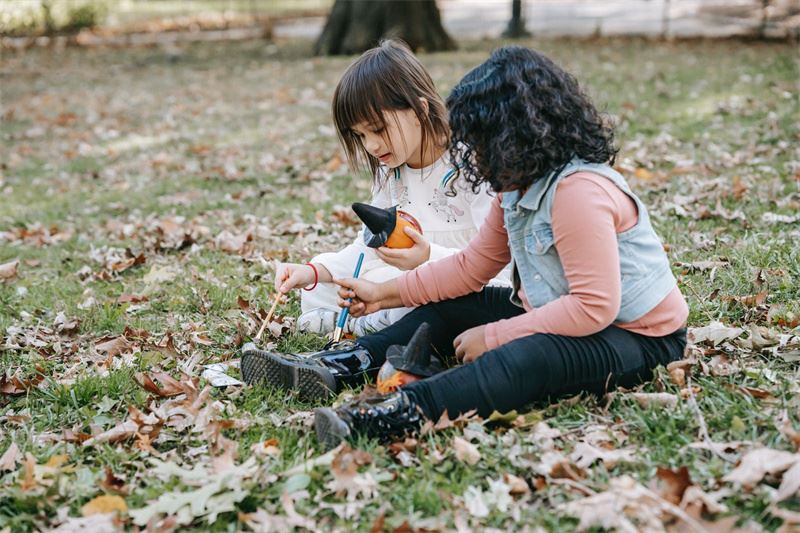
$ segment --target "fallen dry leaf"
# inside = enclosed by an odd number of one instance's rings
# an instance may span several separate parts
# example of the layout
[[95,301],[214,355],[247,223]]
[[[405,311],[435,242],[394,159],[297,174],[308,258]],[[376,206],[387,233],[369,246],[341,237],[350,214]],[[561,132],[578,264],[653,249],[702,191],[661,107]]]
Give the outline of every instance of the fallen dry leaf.
[[126,293],[119,296],[116,301],[118,304],[131,303],[140,303],[148,301],[148,296],[129,294]]
[[106,514],[98,514],[87,517],[70,517],[57,528],[50,530],[50,533],[116,533],[122,530],[122,525],[118,522],[117,513],[110,513]]
[[782,480],[774,499],[777,503],[783,501],[795,495],[800,489],[800,455],[798,455],[798,459],[783,475]]
[[658,467],[656,475],[658,480],[660,480],[662,487],[660,494],[666,501],[675,504],[681,503],[685,492],[692,484],[687,467],[685,465],[676,471],[666,468]]
[[582,531],[595,527],[627,532],[646,531],[656,532],[665,531],[664,522],[666,517],[671,517],[680,521],[685,531],[703,531],[702,526],[678,507],[639,484],[629,476],[625,475],[610,480],[609,487],[607,491],[561,504],[556,508],[579,519],[577,530]]
[[106,467],[105,470],[106,476],[104,480],[100,481],[100,485],[104,490],[121,494],[128,494],[128,488],[123,479],[119,478],[115,475],[110,467]]
[[[157,395],[161,397],[170,397],[182,394],[190,394],[197,390],[198,379],[184,375],[181,381],[175,379],[165,372],[156,372],[150,376],[145,373],[136,373],[134,376],[134,381],[143,388],[149,392]],[[152,380],[155,380],[162,384],[161,388]]]
[[31,378],[21,378],[15,374],[9,377],[4,374],[0,375],[0,393],[11,396],[27,394],[32,389],[40,385],[44,379],[44,368],[36,366],[37,374]]
[[505,473],[503,478],[505,482],[509,487],[510,494],[517,495],[526,494],[530,492],[530,486],[524,479],[509,473]]
[[18,462],[22,459],[22,455],[16,442],[12,442],[0,458],[0,471],[14,471]]
[[628,449],[616,450],[610,450],[598,448],[586,442],[579,442],[569,457],[578,468],[585,469],[592,465],[596,460],[601,460],[607,469],[612,469],[618,462],[636,462],[633,450]]
[[740,336],[746,330],[736,327],[728,327],[719,322],[715,321],[707,326],[698,328],[689,328],[688,337],[689,341],[696,344],[707,342],[715,346],[726,340],[731,340]]
[[217,249],[225,252],[238,254],[243,252],[246,244],[250,239],[250,234],[247,233],[236,235],[224,229],[214,240],[214,243]]
[[800,459],[800,454],[766,448],[760,448],[748,452],[741,460],[738,466],[722,478],[726,482],[734,483],[747,488],[752,488],[756,485],[768,474],[779,474],[796,464]]
[[702,513],[715,514],[728,512],[728,508],[718,500],[733,494],[725,489],[710,494],[705,492],[699,487],[695,485],[691,485],[685,489],[680,504],[681,508],[686,509],[693,517],[699,517]]
[[679,262],[674,263],[675,265],[684,269],[688,272],[695,271],[703,271],[726,267],[731,265],[728,261],[697,261],[689,263]]
[[85,517],[100,514],[115,512],[125,513],[128,509],[125,500],[119,496],[115,495],[102,495],[93,499],[84,505],[81,509],[81,514]]
[[17,259],[0,265],[0,282],[4,283],[13,281],[18,276],[18,270],[19,260]]
[[477,447],[462,437],[456,436],[453,440],[453,448],[457,459],[469,465],[474,465],[480,461],[481,455]]
[[655,407],[673,408],[677,406],[678,402],[678,398],[676,395],[668,393],[631,393],[630,395],[642,408]]
[[124,336],[111,337],[113,338],[104,337],[96,341],[95,348],[97,352],[106,354],[109,359],[121,354],[129,351],[134,345]]
[[346,495],[347,501],[353,501],[361,496],[367,499],[374,497],[377,491],[378,481],[368,472],[359,474],[358,467],[372,463],[372,456],[367,452],[351,448],[345,444],[334,457],[331,463],[330,470],[333,476],[333,481],[327,486],[339,496]]

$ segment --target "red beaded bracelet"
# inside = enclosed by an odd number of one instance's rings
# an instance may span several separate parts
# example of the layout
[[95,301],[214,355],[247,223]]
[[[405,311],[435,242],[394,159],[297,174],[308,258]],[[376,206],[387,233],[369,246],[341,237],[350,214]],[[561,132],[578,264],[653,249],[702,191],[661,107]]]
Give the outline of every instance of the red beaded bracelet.
[[318,283],[319,277],[317,269],[311,262],[307,263],[306,264],[311,267],[314,272],[315,276],[315,279],[313,285],[309,288],[303,288],[303,290],[307,291],[311,291],[316,287]]

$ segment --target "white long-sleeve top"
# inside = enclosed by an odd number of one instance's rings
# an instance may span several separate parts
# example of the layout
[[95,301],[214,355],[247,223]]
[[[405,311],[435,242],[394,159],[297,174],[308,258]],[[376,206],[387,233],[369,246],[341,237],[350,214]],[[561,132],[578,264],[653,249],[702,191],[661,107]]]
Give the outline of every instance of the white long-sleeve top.
[[[419,169],[410,168],[406,164],[393,170],[382,166],[379,171],[381,175],[373,189],[372,205],[383,208],[395,206],[413,216],[421,225],[424,236],[431,246],[430,262],[451,255],[465,248],[486,218],[495,195],[487,188],[483,188],[477,193],[473,193],[469,185],[461,178],[455,178],[455,169],[446,153],[430,166]],[[363,228],[352,244],[337,252],[320,254],[311,261],[322,265],[335,277],[351,277],[359,254],[363,252],[365,257],[362,269],[362,276],[373,281],[384,281],[400,275],[401,271],[386,264],[376,255],[375,250],[364,245]],[[493,284],[508,285],[507,271],[500,274]],[[377,278],[368,274],[372,271],[381,271]]]

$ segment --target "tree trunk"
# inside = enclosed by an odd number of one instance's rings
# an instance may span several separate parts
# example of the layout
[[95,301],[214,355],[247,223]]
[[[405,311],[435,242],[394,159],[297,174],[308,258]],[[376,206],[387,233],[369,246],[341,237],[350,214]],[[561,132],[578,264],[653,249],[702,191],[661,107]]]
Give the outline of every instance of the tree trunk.
[[404,40],[413,50],[438,51],[455,49],[456,45],[443,28],[439,11],[434,0],[336,0],[323,30],[315,45],[314,52],[319,55],[349,55],[359,53],[377,45],[382,38],[398,38]]
[[502,37],[515,39],[520,38],[529,37],[530,33],[526,29],[524,19],[522,15],[522,0],[512,0],[512,16],[505,31],[503,32]]

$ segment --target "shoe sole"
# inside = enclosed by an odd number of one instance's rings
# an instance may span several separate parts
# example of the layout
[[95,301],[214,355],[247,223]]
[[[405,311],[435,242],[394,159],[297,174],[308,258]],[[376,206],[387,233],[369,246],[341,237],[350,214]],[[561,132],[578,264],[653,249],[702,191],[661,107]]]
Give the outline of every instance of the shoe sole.
[[350,436],[350,430],[346,423],[340,419],[332,409],[328,408],[315,409],[315,417],[314,422],[317,439],[319,444],[326,450],[334,448]]
[[241,362],[241,371],[243,379],[248,385],[265,385],[275,387],[287,391],[296,391],[299,398],[306,401],[320,401],[328,399],[336,392],[336,381],[332,374],[327,369],[288,360],[269,352],[253,348],[250,348],[243,352]]

